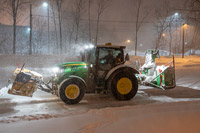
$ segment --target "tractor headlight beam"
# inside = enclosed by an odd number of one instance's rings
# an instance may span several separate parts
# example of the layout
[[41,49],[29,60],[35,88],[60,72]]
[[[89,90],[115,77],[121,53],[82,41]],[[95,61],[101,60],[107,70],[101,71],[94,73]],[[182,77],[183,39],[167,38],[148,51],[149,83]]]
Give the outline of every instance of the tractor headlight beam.
[[58,73],[59,72],[59,68],[58,67],[54,67],[53,70],[54,73]]

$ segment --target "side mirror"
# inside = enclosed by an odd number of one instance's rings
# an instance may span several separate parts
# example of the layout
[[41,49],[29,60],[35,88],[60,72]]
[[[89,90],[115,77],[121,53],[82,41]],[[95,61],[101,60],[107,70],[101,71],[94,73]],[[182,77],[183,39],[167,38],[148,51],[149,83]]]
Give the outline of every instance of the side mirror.
[[125,61],[129,61],[130,59],[128,53],[127,53],[125,57]]

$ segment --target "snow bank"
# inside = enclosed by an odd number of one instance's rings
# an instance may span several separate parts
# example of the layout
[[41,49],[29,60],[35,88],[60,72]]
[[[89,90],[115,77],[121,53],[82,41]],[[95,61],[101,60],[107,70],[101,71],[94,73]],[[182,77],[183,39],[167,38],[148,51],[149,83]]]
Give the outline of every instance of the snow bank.
[[4,96],[8,95],[8,91],[10,87],[11,88],[12,87],[11,83],[8,87],[4,87],[0,89],[0,96]]
[[[183,58],[180,56],[175,56],[175,63],[176,67],[182,67],[180,66],[189,67],[196,66],[200,66],[200,56],[186,56]],[[166,56],[161,56],[160,58],[156,58],[155,60],[157,65],[163,65],[168,63],[172,61],[172,57]],[[134,64],[135,66],[135,61],[138,60],[140,60],[140,63],[143,64],[144,64],[145,60],[145,58],[141,56],[130,56],[130,61],[128,61],[128,64]]]

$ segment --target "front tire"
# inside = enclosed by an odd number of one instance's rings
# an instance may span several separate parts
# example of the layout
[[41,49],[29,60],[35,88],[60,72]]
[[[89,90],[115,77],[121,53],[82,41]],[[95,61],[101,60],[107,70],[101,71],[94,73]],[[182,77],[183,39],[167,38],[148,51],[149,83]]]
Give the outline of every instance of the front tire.
[[67,104],[75,104],[79,103],[82,99],[85,93],[85,91],[86,87],[84,83],[78,79],[70,79],[66,81],[65,81],[60,88],[59,94],[62,101],[66,103]]
[[109,88],[111,89],[112,93],[117,100],[129,100],[133,98],[136,94],[138,89],[138,83],[137,79],[134,74],[135,73],[133,73],[129,71],[123,70],[119,70],[117,71],[113,74],[109,80],[109,84],[107,84],[111,86]]

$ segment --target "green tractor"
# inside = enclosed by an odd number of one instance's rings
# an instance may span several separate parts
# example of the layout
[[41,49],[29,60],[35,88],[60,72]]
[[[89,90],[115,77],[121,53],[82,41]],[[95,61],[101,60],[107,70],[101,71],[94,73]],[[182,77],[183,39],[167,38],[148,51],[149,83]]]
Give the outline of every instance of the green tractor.
[[[111,92],[117,100],[129,100],[133,98],[136,94],[138,89],[138,81],[135,75],[140,73],[131,66],[125,65],[125,62],[129,59],[128,55],[124,56],[124,52],[125,46],[113,46],[110,44],[105,45],[98,45],[94,48],[87,51],[86,59],[82,62],[70,62],[64,63],[57,65],[54,69],[54,75],[51,81],[47,83],[43,82],[41,77],[39,78],[32,74],[32,75],[27,72],[23,72],[23,68],[17,73],[16,78],[11,89],[9,91],[10,94],[22,95],[27,96],[32,96],[32,93],[36,90],[35,87],[36,85],[40,89],[45,91],[50,92],[59,96],[61,100],[67,104],[76,104],[80,102],[84,96],[85,93],[99,93],[103,94]],[[23,93],[20,89],[21,86],[23,86]],[[27,80],[21,81],[21,79],[26,79],[27,76]],[[31,80],[32,86],[29,85]],[[30,94],[25,90],[29,90]],[[31,88],[34,88],[34,90],[31,91]],[[48,84],[51,83],[52,87]],[[33,83],[38,84],[34,85]]]

